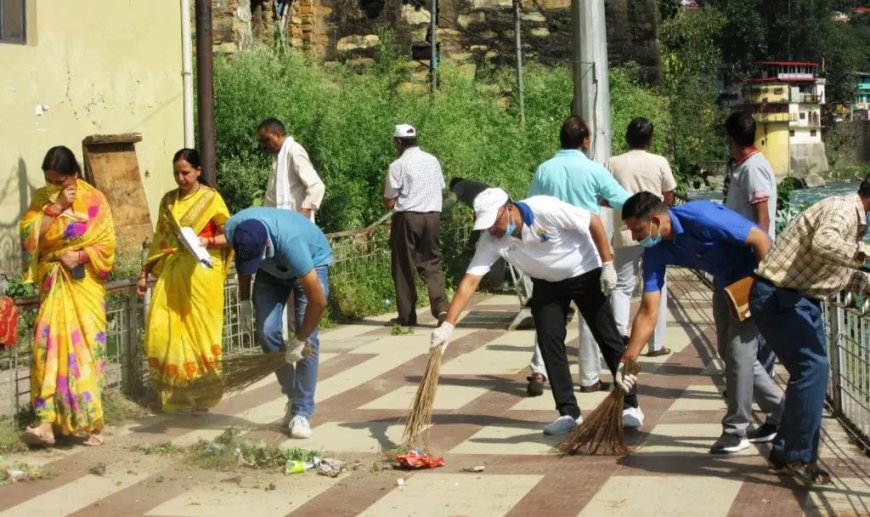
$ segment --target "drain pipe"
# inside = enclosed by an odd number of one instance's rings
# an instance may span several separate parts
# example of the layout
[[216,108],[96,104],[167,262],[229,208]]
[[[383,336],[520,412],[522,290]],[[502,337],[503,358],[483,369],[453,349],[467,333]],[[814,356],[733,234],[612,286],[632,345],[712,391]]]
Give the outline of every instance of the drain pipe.
[[193,91],[192,56],[191,31],[191,9],[190,0],[181,0],[182,58],[183,102],[184,148],[195,148],[194,128]]

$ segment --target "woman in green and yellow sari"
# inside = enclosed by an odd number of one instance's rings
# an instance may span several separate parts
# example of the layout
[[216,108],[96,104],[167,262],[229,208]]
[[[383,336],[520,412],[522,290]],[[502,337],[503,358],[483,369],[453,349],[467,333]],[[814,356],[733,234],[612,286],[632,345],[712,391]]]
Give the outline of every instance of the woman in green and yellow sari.
[[115,237],[110,208],[103,194],[79,178],[81,171],[73,153],[67,147],[57,146],[48,151],[42,165],[47,186],[37,190],[20,224],[25,282],[36,282],[39,295],[39,305],[35,327],[31,373],[31,397],[38,425],[27,428],[23,435],[24,442],[33,445],[53,445],[56,435],[78,437],[84,445],[102,445],[100,432],[104,425],[102,405],[102,375],[104,367],[106,337],[105,282],[114,261]]
[[[203,413],[218,403],[222,395],[218,382],[199,382],[219,380],[220,371],[225,281],[229,254],[222,226],[229,217],[229,212],[220,194],[200,180],[201,168],[199,153],[193,149],[182,149],[173,156],[174,177],[179,189],[168,192],[161,201],[156,231],[137,286],[139,293],[144,294],[149,273],[156,278],[147,317],[145,347],[152,382],[159,389],[164,412],[170,413],[191,410],[196,414]],[[211,256],[213,267],[205,267],[179,243],[178,234],[181,227],[191,227]],[[199,389],[203,384],[214,388],[207,390]]]

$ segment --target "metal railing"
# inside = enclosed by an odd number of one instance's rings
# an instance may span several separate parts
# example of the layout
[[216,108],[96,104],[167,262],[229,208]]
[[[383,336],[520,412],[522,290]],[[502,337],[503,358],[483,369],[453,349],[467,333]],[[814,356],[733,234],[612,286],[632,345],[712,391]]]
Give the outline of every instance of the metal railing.
[[[149,298],[136,295],[135,280],[126,279],[111,282],[106,286],[107,326],[104,389],[120,391],[129,396],[140,399],[148,394],[150,386],[144,349],[145,315]],[[368,227],[327,235],[333,250],[334,262],[330,269],[330,284],[354,282],[373,273],[386,276],[389,283],[390,248],[389,243],[389,213]],[[33,327],[38,307],[37,296],[15,299],[19,312],[19,342],[17,346],[4,350],[0,347],[0,416],[16,415],[30,404],[30,374]],[[258,348],[252,330],[241,328],[238,315],[239,302],[238,283],[235,273],[231,272],[224,285],[223,357]],[[470,225],[462,223],[442,230],[442,240],[447,243],[466,242],[470,233]]]

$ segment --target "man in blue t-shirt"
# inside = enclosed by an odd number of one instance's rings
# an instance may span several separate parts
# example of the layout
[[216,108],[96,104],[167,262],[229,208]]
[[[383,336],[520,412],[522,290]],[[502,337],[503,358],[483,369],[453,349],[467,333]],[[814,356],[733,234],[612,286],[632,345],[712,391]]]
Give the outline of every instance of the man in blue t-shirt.
[[[236,269],[239,277],[240,323],[244,329],[252,326],[253,313],[256,313],[256,330],[264,352],[286,351],[288,363],[276,372],[282,391],[288,398],[284,421],[292,438],[307,438],[311,436],[310,417],[313,412],[319,357],[318,324],[326,308],[328,292],[328,265],[333,262],[332,251],[323,232],[307,218],[296,212],[275,208],[260,207],[243,210],[230,218],[225,225],[225,233],[235,252]],[[282,316],[287,301],[292,293],[295,304],[295,334],[286,346],[282,336]],[[255,272],[256,278],[251,297],[250,280]]]
[[[749,442],[771,442],[776,435],[783,408],[781,392],[756,358],[759,332],[752,317],[740,321],[732,314],[724,287],[751,274],[770,249],[771,243],[767,234],[748,220],[724,206],[705,201],[691,202],[669,210],[657,196],[648,192],[641,192],[629,198],[623,206],[622,217],[633,238],[646,248],[643,257],[643,294],[641,306],[633,322],[629,344],[624,357],[636,359],[652,333],[656,322],[661,288],[664,283],[667,265],[681,266],[704,271],[713,274],[713,307],[719,354],[725,362],[727,412],[722,421],[723,433],[710,450],[711,454],[731,454],[749,447]],[[753,397],[767,417],[766,423],[755,430],[748,429],[751,422]]]

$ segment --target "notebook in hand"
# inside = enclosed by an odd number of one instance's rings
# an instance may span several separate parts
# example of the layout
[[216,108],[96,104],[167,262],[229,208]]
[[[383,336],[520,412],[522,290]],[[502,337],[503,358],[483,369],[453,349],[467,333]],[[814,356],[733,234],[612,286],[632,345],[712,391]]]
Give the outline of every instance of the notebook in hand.
[[213,266],[212,258],[206,248],[202,246],[196,233],[189,227],[182,227],[179,232],[178,239],[182,246],[189,252],[205,267],[212,268]]

